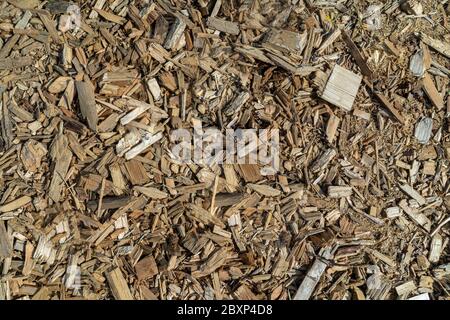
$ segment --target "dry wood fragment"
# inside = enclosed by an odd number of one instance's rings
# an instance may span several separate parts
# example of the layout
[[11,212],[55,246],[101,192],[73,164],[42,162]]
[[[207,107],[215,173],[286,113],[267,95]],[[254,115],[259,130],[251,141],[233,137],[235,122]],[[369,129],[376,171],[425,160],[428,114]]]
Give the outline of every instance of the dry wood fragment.
[[116,300],[134,300],[126,281],[120,269],[121,268],[117,268],[112,271],[106,273],[106,277],[107,279],[113,295]]
[[328,80],[324,90],[322,94],[321,93],[321,98],[337,106],[342,108],[347,111],[351,111],[353,107],[353,103],[359,88],[362,78],[350,71],[336,64]]
[[135,190],[145,195],[150,198],[155,199],[163,199],[168,197],[168,194],[155,188],[151,187],[145,187],[138,186],[134,187]]
[[[131,197],[129,196],[121,196],[117,197],[111,196],[113,197],[104,197],[102,200],[102,209],[108,210],[109,209],[115,209],[123,207],[131,201]],[[97,210],[98,206],[98,200],[92,200],[87,203],[87,207],[91,210]]]
[[51,93],[58,93],[63,92],[66,88],[68,84],[71,80],[73,78],[69,77],[64,77],[62,76],[57,78],[49,85],[48,90]]
[[450,217],[448,217],[438,225],[430,235],[430,236],[434,236],[443,226],[450,222]]
[[384,254],[376,250],[370,248],[366,248],[366,251],[373,255],[375,258],[379,259],[388,265],[392,267],[394,267],[396,266],[396,262],[392,259]]
[[168,114],[162,109],[152,104],[145,103],[145,102],[134,99],[130,97],[125,98],[127,105],[135,109],[132,112],[137,109],[138,110],[131,114],[133,115],[128,117],[121,123],[124,124],[131,122],[130,121],[134,119],[146,110],[150,110],[151,112],[151,116],[159,120],[159,119],[168,117]]
[[250,57],[261,61],[269,64],[273,64],[272,60],[268,58],[262,49],[246,45],[242,45],[244,46],[237,46],[233,49],[237,52]]
[[312,172],[317,172],[323,170],[329,163],[337,154],[337,153],[334,148],[330,148],[326,150],[312,163],[311,168],[310,168]]
[[207,26],[210,28],[229,34],[234,35],[238,35],[240,31],[239,29],[239,25],[237,23],[214,17],[209,17],[207,21]]
[[230,116],[239,111],[250,98],[250,93],[246,92],[242,92],[237,95],[235,99],[223,109],[223,113],[228,116]]
[[244,284],[243,284],[233,293],[237,300],[256,300],[257,298],[255,294]]
[[255,164],[239,164],[238,167],[243,179],[247,182],[256,182],[261,181],[262,177],[259,166]]
[[395,288],[398,295],[401,296],[407,295],[416,289],[416,284],[415,286],[414,281],[408,281],[403,284],[398,286]]
[[10,58],[6,58],[0,59],[0,70],[10,70],[18,68],[21,68],[30,65],[33,61],[31,57],[21,57],[14,59]]
[[339,126],[340,120],[340,118],[334,115],[331,115],[327,123],[327,127],[326,132],[327,139],[329,143],[333,143],[334,140],[336,136],[337,130]]
[[33,140],[28,140],[22,148],[20,157],[26,169],[32,172],[37,171],[41,166],[41,162],[43,157],[47,154],[47,150],[43,144],[37,141]]
[[327,267],[326,260],[332,259],[331,248],[326,248],[316,259],[311,267],[308,272],[297,291],[294,297],[294,300],[309,300],[315,288],[319,282],[322,275],[325,271]]
[[72,153],[67,147],[68,143],[66,137],[62,135],[58,135],[55,139],[51,151],[52,158],[55,163],[53,174],[49,189],[49,196],[53,201],[58,202],[61,200],[62,190],[65,184],[65,177],[69,169],[70,164],[72,159]]
[[213,224],[223,228],[225,227],[225,224],[218,218],[206,210],[198,206],[193,204],[189,204],[188,207],[190,211],[188,215],[197,221],[206,224]]
[[420,294],[415,296],[408,299],[409,300],[430,300],[429,293],[422,293]]
[[441,256],[443,241],[442,243],[442,238],[439,234],[435,234],[437,235],[434,235],[431,242],[430,247],[429,257],[428,258],[431,263],[435,263],[439,262]]
[[80,105],[80,109],[83,116],[87,121],[89,126],[95,133],[97,130],[97,121],[98,123],[97,107],[95,101],[94,88],[91,82],[85,81],[75,81],[78,96],[78,100]]
[[32,201],[31,197],[27,196],[23,196],[21,197],[16,199],[0,206],[0,212],[7,212],[16,210],[23,207],[27,205]]
[[401,8],[407,12],[407,13],[417,15],[421,15],[423,12],[423,7],[421,2],[417,0],[406,0],[401,3]]
[[174,48],[174,47],[178,42],[182,36],[185,29],[187,25],[186,24],[182,19],[176,19],[170,30],[170,31],[167,36],[164,44],[164,48],[169,50]]
[[147,85],[149,89],[152,94],[153,98],[155,101],[159,101],[161,98],[161,89],[156,79],[154,78],[152,78],[147,81]]
[[76,285],[77,278],[79,275],[77,266],[78,262],[78,254],[74,254],[69,257],[67,265],[66,272],[64,278],[64,286],[67,288],[71,288],[75,285]]
[[410,60],[410,64],[409,68],[412,74],[417,77],[423,77],[425,73],[431,66],[431,57],[427,47],[425,46],[422,48],[413,55]]
[[141,260],[136,264],[135,268],[137,275],[138,280],[145,280],[154,276],[159,273],[158,272],[158,268],[155,260],[153,256],[149,255]]
[[99,133],[105,132],[109,132],[113,130],[117,124],[119,120],[119,116],[117,113],[113,113],[105,119],[100,123],[99,124],[97,128]]
[[205,262],[201,265],[200,269],[193,272],[192,275],[197,278],[204,277],[209,275],[222,266],[226,261],[228,257],[228,255],[227,248],[219,248],[211,254],[209,256]]
[[11,104],[10,103],[9,108],[12,114],[16,116],[21,120],[25,121],[26,122],[30,122],[34,120],[34,119],[33,115],[16,104],[14,100],[13,100]]
[[266,185],[248,184],[247,183],[247,187],[248,187],[263,195],[270,197],[274,197],[280,195],[281,193],[280,191],[271,187]]
[[436,108],[441,109],[444,107],[444,102],[443,98],[436,88],[433,81],[428,73],[426,73],[422,81],[423,88],[425,92]]
[[330,198],[341,198],[351,196],[353,193],[352,187],[346,186],[329,186],[328,189],[328,194]]
[[38,10],[38,15],[47,30],[54,41],[59,42],[60,42],[60,37],[59,39],[58,33],[55,26],[55,22],[52,19],[48,11],[44,10]]
[[324,40],[320,46],[317,51],[318,54],[320,54],[327,48],[331,45],[332,45],[335,40],[341,35],[341,29],[337,29],[339,28],[336,29],[328,35],[328,37]]
[[394,218],[401,216],[401,209],[398,207],[388,207],[390,208],[386,208],[385,211],[387,218],[391,219]]
[[433,38],[422,32],[419,35],[421,40],[426,44],[435,50],[448,58],[450,58],[450,45],[439,40]]
[[150,108],[150,106],[148,105],[144,105],[134,109],[130,112],[124,116],[120,119],[120,123],[123,125],[129,124],[129,123],[137,118]]
[[418,212],[418,210],[410,207],[405,199],[404,199],[400,201],[399,205],[404,212],[417,224],[421,227],[428,232],[430,232],[431,228],[431,221],[423,214]]
[[347,31],[342,30],[341,33],[343,37],[344,40],[349,48],[352,55],[359,67],[360,67],[362,74],[370,79],[372,78],[372,72],[366,62],[358,48],[347,33],[345,32]]
[[400,189],[403,191],[412,198],[416,200],[420,205],[424,205],[426,202],[425,198],[422,196],[412,187],[409,185],[405,184],[400,186]]
[[128,21],[124,18],[120,16],[114,14],[108,11],[102,10],[102,9],[98,7],[96,7],[92,8],[96,11],[92,11],[90,18],[96,18],[95,13],[97,13],[101,16],[107,20],[121,25],[127,22]]
[[385,39],[383,43],[385,47],[389,50],[390,53],[395,55],[396,56],[400,56],[401,52],[395,45],[395,44],[390,41],[391,40]]
[[162,138],[162,134],[158,133],[154,135],[146,133],[142,136],[142,142],[138,144],[125,153],[125,157],[128,161],[134,158],[143,152],[150,146],[158,141]]
[[403,117],[397,109],[391,104],[387,98],[387,97],[380,93],[375,92],[375,95],[385,108],[387,108],[390,113],[401,123],[404,123],[405,121]]
[[141,136],[139,132],[135,127],[126,134],[125,135],[122,139],[120,139],[116,145],[116,151],[117,155],[121,157],[122,156],[135,145],[138,144],[141,139]]
[[265,46],[273,49],[282,51],[287,52],[295,52],[301,54],[306,46],[307,36],[307,32],[299,33],[286,30],[282,30],[272,29],[268,35],[265,44]]
[[3,221],[0,221],[0,257],[5,258],[9,258],[12,254],[12,250],[13,250],[11,242],[10,237],[7,232],[5,225]]

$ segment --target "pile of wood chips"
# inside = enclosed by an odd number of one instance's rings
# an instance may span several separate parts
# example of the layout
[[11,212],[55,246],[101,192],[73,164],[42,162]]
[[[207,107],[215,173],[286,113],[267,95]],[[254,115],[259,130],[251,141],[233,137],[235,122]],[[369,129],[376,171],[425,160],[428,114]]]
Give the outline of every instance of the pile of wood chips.
[[[450,130],[450,47],[449,0],[103,0],[79,1],[8,0],[0,2],[0,299],[410,299],[431,300],[450,299]],[[262,175],[259,164],[179,164],[171,156],[170,132],[181,128],[190,129],[199,124],[206,127],[280,130],[280,168],[276,175]]]

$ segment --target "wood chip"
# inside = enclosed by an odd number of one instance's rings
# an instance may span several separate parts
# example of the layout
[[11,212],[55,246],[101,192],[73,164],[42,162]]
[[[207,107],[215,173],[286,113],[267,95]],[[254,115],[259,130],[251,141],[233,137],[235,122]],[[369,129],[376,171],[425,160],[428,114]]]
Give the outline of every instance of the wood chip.
[[149,278],[151,278],[157,274],[158,274],[158,268],[156,263],[154,257],[150,255],[144,258],[137,263],[135,267],[137,275],[138,280],[145,280]]
[[351,111],[353,107],[353,104],[361,82],[362,78],[350,71],[336,64],[327,83],[323,93],[321,94],[321,98],[347,111]]
[[400,189],[406,193],[408,195],[419,203],[419,205],[423,205],[426,203],[426,199],[422,196],[412,187],[409,185],[405,184],[400,186]]
[[80,109],[83,116],[87,121],[89,128],[95,132],[97,131],[97,124],[98,120],[97,109],[95,101],[94,89],[92,84],[86,81],[76,81],[76,88],[78,96],[78,100],[80,105]]
[[234,35],[238,35],[240,31],[239,29],[239,25],[237,23],[218,18],[214,17],[209,17],[207,21],[207,26],[210,28],[229,34]]
[[8,212],[16,210],[25,206],[29,204],[32,200],[32,198],[28,196],[23,196],[21,197],[16,199],[0,206],[0,213],[3,212]]
[[320,256],[315,261],[312,266],[309,270],[305,278],[298,289],[294,297],[294,300],[309,300],[324,271],[326,270],[327,266],[326,260],[332,257],[331,251],[329,248],[324,250]]
[[12,256],[13,249],[11,243],[10,237],[8,234],[3,221],[0,221],[0,257],[3,258],[7,258]]
[[107,273],[106,276],[107,280],[112,291],[113,296],[117,300],[134,300],[126,281],[120,269],[118,268],[117,268],[112,271]]
[[423,88],[425,92],[436,108],[441,109],[444,107],[444,103],[443,99],[441,95],[437,90],[432,79],[431,78],[429,74],[425,74],[425,75],[422,82],[423,86]]

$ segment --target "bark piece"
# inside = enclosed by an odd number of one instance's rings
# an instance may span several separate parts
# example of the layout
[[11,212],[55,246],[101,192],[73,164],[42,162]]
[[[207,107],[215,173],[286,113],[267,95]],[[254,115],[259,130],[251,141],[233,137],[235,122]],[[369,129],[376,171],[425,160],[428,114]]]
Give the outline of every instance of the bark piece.
[[138,280],[146,280],[153,277],[157,274],[158,274],[158,268],[155,260],[153,256],[149,255],[143,259],[138,262],[135,267],[136,272]]

